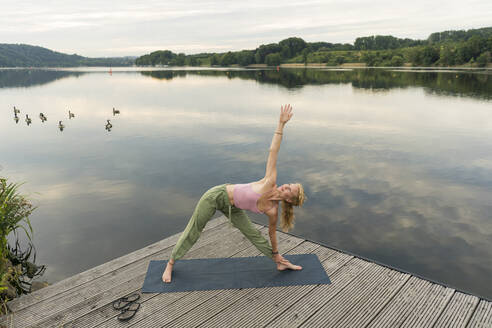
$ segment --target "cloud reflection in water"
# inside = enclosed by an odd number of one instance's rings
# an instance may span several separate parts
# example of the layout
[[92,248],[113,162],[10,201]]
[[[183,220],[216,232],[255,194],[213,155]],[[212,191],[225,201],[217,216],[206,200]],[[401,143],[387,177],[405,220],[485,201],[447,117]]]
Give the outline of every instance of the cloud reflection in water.
[[[280,103],[294,104],[295,116],[287,126],[279,159],[279,184],[298,180],[305,185],[309,201],[297,213],[295,233],[483,295],[492,296],[489,278],[492,273],[492,229],[491,214],[492,175],[490,93],[490,81],[473,93],[460,84],[432,89],[431,79],[398,73],[394,80],[382,73],[369,82],[370,73],[336,72],[281,73],[233,72],[227,78],[224,72],[206,72],[166,73],[169,79],[163,80],[151,73],[117,72],[111,76],[101,73],[81,73],[33,88],[4,87],[0,92],[0,106],[10,110],[0,118],[0,137],[15,136],[15,141],[0,144],[2,174],[18,181],[28,181],[24,188],[41,193],[36,197],[39,207],[32,219],[39,262],[48,264],[47,278],[56,281],[150,244],[182,230],[201,194],[211,186],[227,182],[238,183],[261,179]],[[11,119],[11,107],[16,104],[32,117],[42,112],[51,118],[43,125],[36,121],[29,127],[18,125]],[[55,125],[68,107],[77,113],[77,120],[66,121],[67,128],[60,134]],[[110,134],[102,128],[108,118],[115,125]],[[121,108],[121,115],[112,117],[112,107]],[[255,220],[265,223],[265,218],[252,214]]]

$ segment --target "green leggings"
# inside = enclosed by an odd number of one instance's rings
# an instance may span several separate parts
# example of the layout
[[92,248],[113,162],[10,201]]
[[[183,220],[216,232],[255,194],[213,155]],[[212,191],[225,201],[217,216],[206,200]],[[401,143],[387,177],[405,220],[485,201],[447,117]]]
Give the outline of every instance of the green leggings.
[[232,224],[241,231],[251,243],[267,257],[273,258],[272,249],[268,242],[254,226],[244,210],[237,208],[230,204],[229,198],[226,189],[226,183],[209,189],[200,199],[188,224],[180,237],[171,254],[171,259],[177,260],[184,256],[195,243],[198,239],[207,222],[211,219],[218,209],[231,220]]

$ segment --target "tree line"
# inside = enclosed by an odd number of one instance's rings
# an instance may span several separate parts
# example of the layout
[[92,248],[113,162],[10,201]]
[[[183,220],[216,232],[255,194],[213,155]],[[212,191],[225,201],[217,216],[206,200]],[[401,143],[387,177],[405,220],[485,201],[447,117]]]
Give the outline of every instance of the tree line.
[[230,51],[223,53],[205,53],[190,55],[182,53],[176,54],[169,50],[156,51],[136,59],[135,64],[141,66],[167,65],[172,66],[246,66],[254,64],[265,64],[269,66],[275,66],[285,63],[320,63],[332,66],[347,63],[364,63],[368,66],[401,66],[408,62],[414,66],[448,66],[468,64],[472,66],[485,66],[491,62],[492,44],[492,27],[478,29],[455,31],[448,31],[433,33],[425,40],[402,39],[390,35],[386,36],[380,35],[356,38],[354,45],[346,43],[309,42],[297,37],[290,37],[279,42],[261,45],[253,50]]
[[182,53],[175,53],[169,50],[156,51],[140,57],[94,58],[64,54],[40,47],[21,44],[0,44],[0,67],[31,67],[112,66],[129,66],[133,65],[146,66],[166,65],[173,66],[246,66],[254,64],[265,64],[269,66],[276,66],[283,63],[296,63],[301,64],[316,63],[333,66],[349,63],[363,63],[369,66],[401,66],[405,64],[416,66],[446,66],[465,65],[483,67],[492,62],[492,27],[476,29],[448,31],[432,33],[426,40],[403,39],[388,35],[379,35],[356,38],[354,43],[307,42],[300,37],[290,37],[277,43],[263,44],[253,50],[230,51],[223,53],[205,53],[189,55]]
[[390,50],[367,52],[362,53],[360,60],[370,66],[401,66],[405,63],[411,63],[412,66],[454,66],[467,65],[477,67],[484,67],[491,63],[492,45],[492,33],[488,36],[483,36],[475,35],[465,41],[449,41],[429,43],[425,45],[395,50]]

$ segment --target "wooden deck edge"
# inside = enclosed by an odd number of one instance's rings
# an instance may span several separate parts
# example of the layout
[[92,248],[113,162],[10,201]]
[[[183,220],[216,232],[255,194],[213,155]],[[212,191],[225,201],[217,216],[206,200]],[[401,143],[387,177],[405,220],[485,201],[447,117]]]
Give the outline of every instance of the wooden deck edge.
[[[405,274],[418,278],[443,287],[455,290],[448,301],[449,302],[452,296],[457,292],[464,294],[469,295],[478,299],[477,304],[469,316],[467,324],[472,318],[474,316],[480,302],[492,302],[492,300],[486,297],[459,289],[442,282],[437,281],[427,277],[417,274],[408,271],[394,266],[377,261],[352,252],[340,249],[322,242],[311,240],[291,232],[285,232],[278,230],[280,234],[284,234],[298,239],[302,242],[310,242],[343,254],[366,261],[370,263],[396,271]],[[134,253],[141,251],[143,249],[138,249],[96,266],[85,271],[64,279],[46,288],[49,288],[55,286],[59,283],[63,282],[83,273],[90,271],[105,265],[120,258],[124,258]],[[210,220],[209,223],[213,221],[215,223],[211,225],[207,224],[209,229],[215,229],[218,225],[227,224],[227,216],[221,215]],[[161,243],[165,240],[175,236],[173,235],[142,248],[145,249]],[[252,221],[258,227],[268,228],[268,225]],[[439,315],[435,320],[434,323],[438,322],[439,318],[445,310],[448,304],[446,304]],[[37,290],[36,292],[26,295],[28,297],[38,292]],[[13,302],[17,299],[15,299],[10,302]]]
[[[371,259],[361,255],[349,251],[343,250],[337,247],[329,245],[323,242],[307,239],[303,236],[298,235],[291,232],[284,232],[277,229],[279,232],[291,235],[295,237],[303,239],[303,240],[318,244],[325,247],[332,249],[345,254],[350,255],[381,266],[403,273],[409,274],[416,277],[444,287],[453,289],[457,292],[477,297],[488,302],[492,302],[492,298],[487,297],[479,294],[474,294],[471,292],[463,290],[454,286],[453,285],[438,281],[420,274],[411,272],[407,270]],[[252,220],[254,223],[267,228],[267,225]]]
[[[106,266],[110,263],[113,263],[121,260],[125,261],[130,258],[135,254],[143,251],[144,250],[150,250],[157,246],[157,247],[165,243],[165,241],[180,233],[177,233],[138,249],[126,254],[122,255],[78,273],[56,282],[44,288],[35,291],[31,293],[22,295],[8,302],[7,305],[9,312],[14,312],[31,305],[23,306],[20,309],[18,306],[21,302],[36,303],[38,302],[37,298],[39,297],[43,298],[44,294],[49,290],[58,288],[59,285],[65,284],[76,278],[98,270]],[[218,226],[227,223],[228,219],[222,215],[210,220],[209,223],[213,221],[215,224],[206,226],[204,230],[214,229]]]

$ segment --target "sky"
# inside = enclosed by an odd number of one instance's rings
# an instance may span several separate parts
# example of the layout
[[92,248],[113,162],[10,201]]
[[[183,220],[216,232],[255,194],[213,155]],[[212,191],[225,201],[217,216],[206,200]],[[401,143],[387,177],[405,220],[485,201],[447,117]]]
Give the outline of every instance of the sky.
[[353,43],[357,37],[375,35],[391,35],[402,38],[424,39],[434,32],[449,30],[477,28],[492,26],[492,0],[438,0],[432,1],[416,0],[412,1],[378,0],[277,0],[273,1],[263,0],[191,0],[187,1],[127,0],[112,1],[76,0],[11,1],[0,0],[0,43],[20,43],[40,46],[64,53],[93,57],[138,56],[158,50],[168,50],[190,54],[205,52],[221,52],[254,49],[260,45],[277,42],[289,37],[299,37],[309,42],[322,41],[336,43]]

